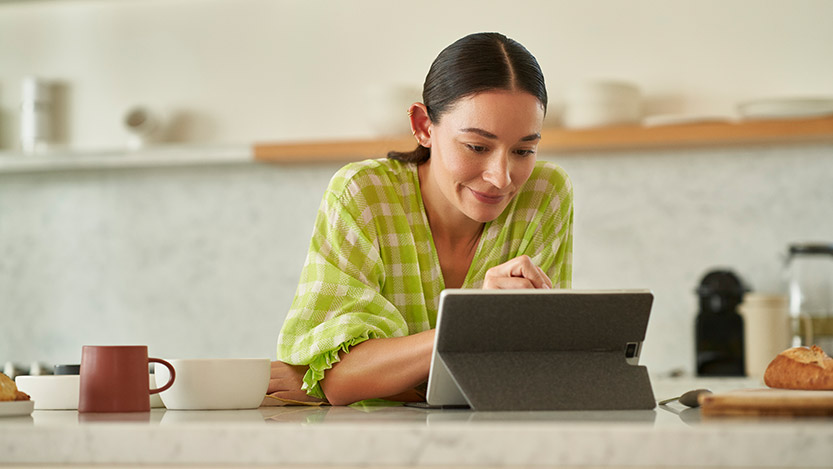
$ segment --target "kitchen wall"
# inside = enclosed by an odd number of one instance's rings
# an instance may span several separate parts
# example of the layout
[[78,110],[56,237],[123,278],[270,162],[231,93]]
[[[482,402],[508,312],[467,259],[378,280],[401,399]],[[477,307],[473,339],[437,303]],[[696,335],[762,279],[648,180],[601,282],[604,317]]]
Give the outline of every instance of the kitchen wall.
[[0,148],[14,149],[21,79],[30,73],[61,84],[62,139],[78,148],[114,147],[124,144],[123,116],[131,106],[146,105],[168,121],[165,138],[176,141],[247,143],[251,141],[362,136],[374,133],[368,118],[368,89],[420,85],[435,54],[454,40],[474,31],[497,30],[521,41],[537,56],[544,70],[556,115],[567,85],[591,78],[620,78],[634,81],[643,87],[649,113],[695,113],[733,116],[736,102],[760,97],[833,94],[833,4],[827,0],[609,0],[573,1],[425,0],[415,4],[377,0],[334,1],[274,0],[122,0],[115,2],[89,0],[33,1],[0,3]]
[[[419,85],[435,54],[451,41],[473,30],[500,30],[524,43],[539,59],[545,71],[556,117],[567,85],[586,78],[607,77],[629,79],[642,85],[648,113],[684,112],[733,116],[736,102],[763,96],[833,95],[833,3],[825,1],[676,1],[514,2],[509,12],[505,2],[425,2],[390,6],[389,2],[213,1],[66,1],[0,2],[0,148],[14,152],[20,79],[31,73],[57,82],[61,91],[60,141],[78,151],[121,148],[127,138],[120,122],[125,110],[138,103],[150,107],[168,123],[163,138],[172,143],[228,144],[315,138],[363,137],[375,134],[367,90]],[[277,333],[292,297],[320,196],[337,164],[294,165],[237,164],[170,168],[110,169],[0,174],[0,361],[78,361],[82,343],[146,343],[161,356],[272,356]],[[581,288],[648,287],[658,296],[643,360],[656,373],[693,366],[692,326],[697,307],[693,289],[709,267],[732,266],[755,290],[778,290],[781,255],[791,240],[832,239],[833,147],[827,143],[545,155],[567,168],[576,187],[575,286]]]
[[[62,362],[79,360],[81,344],[145,343],[162,356],[272,356],[278,331],[291,302],[321,195],[337,165],[289,166],[242,164],[175,168],[111,169],[0,175],[0,313],[0,356],[26,363],[36,359]],[[708,268],[731,267],[756,290],[778,291],[782,256],[789,241],[831,239],[833,231],[830,203],[833,199],[833,144],[551,155],[544,157],[565,166],[576,186],[575,273],[576,288],[650,288],[657,294],[643,361],[655,372],[693,368],[692,326],[697,307],[694,289]]]

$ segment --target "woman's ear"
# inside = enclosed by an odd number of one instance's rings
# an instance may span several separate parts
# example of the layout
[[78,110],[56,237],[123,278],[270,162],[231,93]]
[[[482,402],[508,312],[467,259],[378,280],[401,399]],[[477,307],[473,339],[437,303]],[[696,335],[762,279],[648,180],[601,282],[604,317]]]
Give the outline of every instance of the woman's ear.
[[432,123],[428,115],[427,107],[422,103],[415,103],[408,109],[408,113],[412,132],[418,144],[429,149],[431,146],[431,139]]

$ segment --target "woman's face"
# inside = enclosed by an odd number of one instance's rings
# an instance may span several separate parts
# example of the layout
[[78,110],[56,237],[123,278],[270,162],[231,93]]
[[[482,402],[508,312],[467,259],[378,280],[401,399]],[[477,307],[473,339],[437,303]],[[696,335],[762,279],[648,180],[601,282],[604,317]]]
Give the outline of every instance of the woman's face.
[[429,179],[429,200],[436,210],[456,210],[472,220],[482,223],[494,220],[500,215],[530,176],[536,160],[536,153],[544,118],[544,108],[537,98],[527,92],[503,91],[487,91],[461,99],[435,123],[429,124],[431,158],[423,165]]

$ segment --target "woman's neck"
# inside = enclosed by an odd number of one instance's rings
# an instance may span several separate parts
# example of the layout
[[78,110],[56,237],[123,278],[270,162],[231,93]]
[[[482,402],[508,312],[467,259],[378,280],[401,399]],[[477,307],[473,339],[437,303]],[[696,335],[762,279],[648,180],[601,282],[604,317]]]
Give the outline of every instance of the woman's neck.
[[444,284],[446,288],[461,288],[464,283],[477,249],[485,224],[472,220],[448,202],[430,176],[430,172],[424,163],[418,170],[422,198],[441,270]]

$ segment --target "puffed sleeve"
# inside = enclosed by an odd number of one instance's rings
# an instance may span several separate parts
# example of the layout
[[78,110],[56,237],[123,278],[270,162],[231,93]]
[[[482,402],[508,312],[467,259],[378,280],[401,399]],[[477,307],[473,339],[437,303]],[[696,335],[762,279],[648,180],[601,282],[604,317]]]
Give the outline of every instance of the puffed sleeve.
[[324,372],[339,361],[339,352],[348,352],[351,347],[369,339],[405,336],[408,332],[406,321],[394,305],[380,293],[385,280],[385,271],[379,250],[377,225],[367,203],[362,200],[361,190],[337,175],[333,180],[321,203],[306,260],[292,305],[280,333],[278,341],[278,359],[292,365],[308,365],[309,369],[304,377],[303,389],[311,396],[326,398],[318,382],[324,378]]

